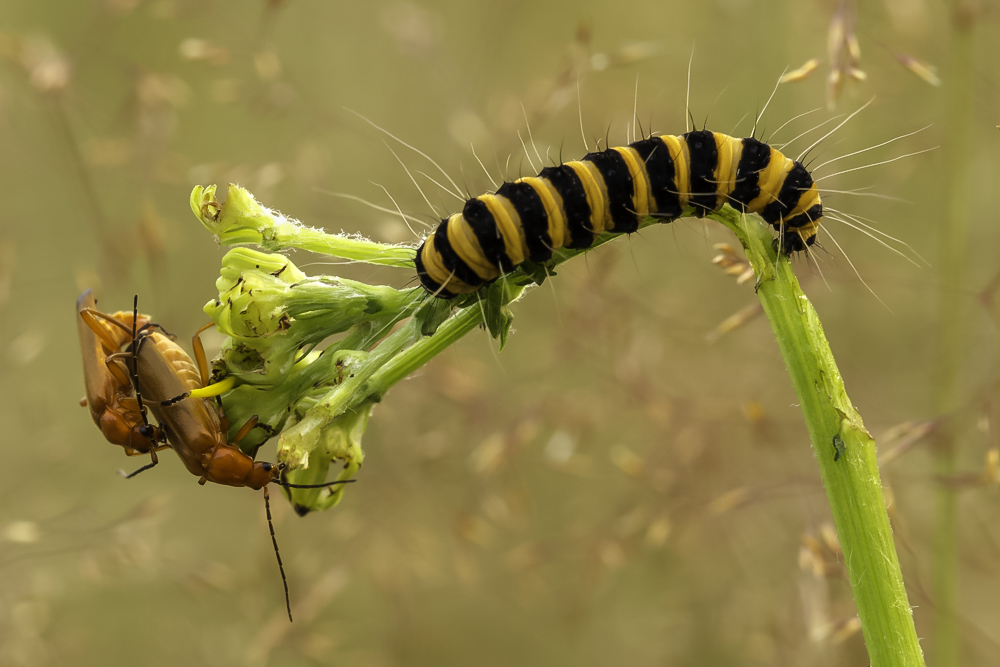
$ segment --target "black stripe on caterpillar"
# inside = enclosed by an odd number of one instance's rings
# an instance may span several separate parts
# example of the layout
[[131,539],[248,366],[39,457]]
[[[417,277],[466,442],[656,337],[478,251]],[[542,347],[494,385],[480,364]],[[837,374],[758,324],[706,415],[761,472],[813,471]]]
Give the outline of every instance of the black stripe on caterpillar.
[[591,246],[599,232],[632,233],[647,216],[671,223],[689,209],[698,216],[717,211],[726,203],[741,211],[758,214],[780,233],[780,248],[788,255],[814,244],[823,214],[822,199],[807,167],[755,138],[738,138],[699,129],[679,136],[661,135],[586,155],[582,160],[543,169],[539,175],[504,183],[496,192],[467,200],[462,211],[445,219],[417,250],[415,262],[421,283],[430,292],[443,299],[473,292],[527,261],[544,262],[559,248],[584,249]]

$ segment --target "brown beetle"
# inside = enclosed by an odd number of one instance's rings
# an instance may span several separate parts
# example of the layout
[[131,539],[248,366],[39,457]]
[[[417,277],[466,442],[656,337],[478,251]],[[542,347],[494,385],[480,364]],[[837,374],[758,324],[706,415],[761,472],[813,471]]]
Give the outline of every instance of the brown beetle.
[[166,447],[162,432],[154,426],[149,425],[145,418],[138,399],[134,397],[128,369],[120,358],[121,347],[133,340],[133,330],[144,331],[151,326],[150,317],[133,312],[120,312],[109,315],[96,310],[96,301],[91,290],[87,289],[77,299],[77,322],[82,354],[86,397],[80,404],[88,406],[93,420],[108,441],[121,446],[129,456],[150,454],[152,461],[147,467],[157,464],[156,452]]
[[251,418],[240,430],[231,443],[228,439],[228,422],[214,399],[190,393],[205,387],[206,371],[198,369],[190,357],[178,344],[158,331],[147,331],[137,336],[135,354],[140,398],[153,413],[172,447],[189,471],[198,477],[201,485],[209,481],[225,485],[261,489],[271,482],[278,482],[278,467],[266,462],[255,461],[235,446],[257,423],[256,417]]

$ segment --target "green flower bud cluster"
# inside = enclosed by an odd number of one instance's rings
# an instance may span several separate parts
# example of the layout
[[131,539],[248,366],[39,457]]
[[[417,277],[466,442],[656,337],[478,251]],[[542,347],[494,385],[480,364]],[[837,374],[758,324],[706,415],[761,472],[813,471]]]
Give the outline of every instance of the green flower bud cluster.
[[[254,415],[259,425],[238,443],[242,450],[251,455],[272,436],[278,439],[278,460],[286,465],[287,481],[296,484],[322,484],[334,468],[336,480],[352,478],[363,462],[362,438],[373,408],[386,391],[471,330],[484,323],[503,343],[511,325],[508,304],[522,294],[528,279],[495,283],[484,292],[485,299],[445,300],[431,298],[419,287],[401,290],[329,276],[307,276],[284,255],[237,246],[224,256],[217,286],[219,295],[203,307],[226,339],[214,366],[214,378],[235,377],[240,383],[221,397],[232,435]],[[194,189],[190,203],[196,216],[224,245],[253,244],[271,251],[297,247],[356,261],[412,267],[413,249],[331,234],[304,226],[262,206],[244,189],[231,185],[225,203],[218,204],[213,187]],[[336,505],[348,487],[340,485],[321,489],[283,489],[299,514]]]
[[[307,277],[287,257],[246,248],[234,248],[224,256],[218,286],[219,296],[205,305],[204,310],[216,323],[217,329],[227,337],[215,369],[215,377],[234,376],[242,383],[223,398],[233,431],[255,414],[260,426],[239,444],[249,454],[285,426],[287,419],[306,412],[298,403],[311,396],[320,395],[343,380],[347,361],[365,353],[360,351],[389,332],[392,324],[409,315],[425,297],[419,288],[401,291],[328,276]],[[345,337],[321,351],[313,351],[323,340],[347,332]],[[308,458],[290,462],[292,466],[308,464]]]
[[245,248],[234,248],[223,257],[221,276],[217,281],[219,297],[205,305],[204,310],[215,322],[219,331],[229,336],[224,355],[227,375],[236,375],[242,382],[272,386],[283,381],[303,355],[301,350],[310,350],[325,339],[367,322],[399,319],[406,316],[424,297],[419,287],[401,291],[385,286],[375,286],[330,276],[307,277],[286,257]]

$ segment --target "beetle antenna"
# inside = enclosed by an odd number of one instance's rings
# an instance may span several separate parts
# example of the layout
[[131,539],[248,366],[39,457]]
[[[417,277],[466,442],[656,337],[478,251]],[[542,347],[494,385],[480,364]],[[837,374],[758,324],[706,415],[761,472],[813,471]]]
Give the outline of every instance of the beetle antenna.
[[146,421],[145,410],[143,404],[139,384],[137,369],[137,330],[138,308],[137,309],[138,294],[134,295],[133,312],[132,337],[132,349],[131,362],[129,368],[136,397],[139,407],[139,411],[145,424]]
[[279,461],[275,468],[278,473],[271,481],[276,484],[284,488],[326,488],[340,484],[353,483],[358,481],[354,479],[333,481],[320,484],[296,484],[285,481],[281,478],[288,464]]
[[[151,428],[147,419],[146,410],[143,404],[137,370],[137,360],[138,346],[145,337],[138,339],[137,323],[138,317],[138,295],[134,295],[131,354],[131,363],[127,363],[139,408],[139,413],[143,422],[143,427],[142,431],[151,432]],[[129,479],[148,469],[152,468],[158,464],[158,458],[155,451],[155,437],[151,439],[154,447],[150,450],[151,462],[128,474],[119,471],[125,478]]]
[[287,581],[274,530],[269,501],[269,494],[267,486],[263,487],[267,521],[269,529],[283,584],[285,597],[287,614],[290,622],[293,622],[290,606],[289,594]]
[[295,484],[277,480],[272,482],[284,488],[300,488],[304,489],[319,488],[326,488],[340,484],[353,483],[357,481],[356,479],[351,479],[347,480],[340,480],[318,484]]

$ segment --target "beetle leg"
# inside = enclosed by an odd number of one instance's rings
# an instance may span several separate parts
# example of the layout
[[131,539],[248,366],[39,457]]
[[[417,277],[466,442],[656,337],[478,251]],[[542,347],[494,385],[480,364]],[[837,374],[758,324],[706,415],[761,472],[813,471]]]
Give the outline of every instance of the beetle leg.
[[235,436],[234,436],[229,444],[236,447],[240,441],[258,424],[258,416],[253,414],[240,429]]
[[131,337],[131,331],[127,326],[115,318],[109,315],[93,309],[84,309],[79,312],[80,316],[91,330],[99,337],[107,350],[115,350],[119,349],[119,345],[109,333],[106,327],[101,324],[98,320],[102,320],[112,325],[122,329]]
[[128,365],[133,358],[132,352],[119,352],[106,356],[105,363],[109,371],[123,387],[130,387],[132,383],[128,373],[124,372],[119,364],[123,363],[130,374],[131,370]]

